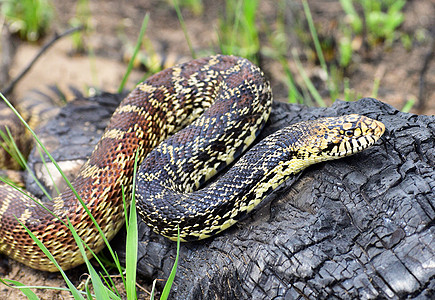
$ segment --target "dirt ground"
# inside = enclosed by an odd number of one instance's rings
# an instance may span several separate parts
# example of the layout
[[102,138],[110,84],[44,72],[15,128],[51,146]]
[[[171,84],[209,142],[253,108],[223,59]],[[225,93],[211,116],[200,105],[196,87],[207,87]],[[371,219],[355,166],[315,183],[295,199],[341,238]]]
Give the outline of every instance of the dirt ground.
[[[73,46],[70,38],[64,38],[47,51],[24,78],[17,84],[11,97],[21,98],[31,89],[37,89],[50,84],[57,84],[63,91],[70,85],[76,87],[86,95],[91,87],[115,93],[127,67],[123,57],[127,45],[133,45],[138,35],[143,17],[148,12],[150,19],[146,34],[156,50],[185,57],[190,55],[188,46],[176,14],[169,1],[126,1],[109,1],[95,0],[89,2],[91,14],[91,29],[85,38],[87,49],[92,49],[93,55],[85,54],[72,54]],[[425,37],[419,40],[413,39],[412,49],[405,49],[399,40],[390,47],[385,47],[381,44],[373,49],[357,52],[355,62],[349,69],[346,75],[356,95],[370,96],[375,78],[380,79],[380,83],[377,98],[401,109],[408,99],[417,99],[412,112],[420,114],[435,114],[435,60],[429,60],[423,80],[424,92],[420,97],[421,75],[424,70],[426,57],[433,56],[433,45],[435,22],[435,1],[408,1],[404,9],[405,19],[400,30],[414,38],[419,34]],[[194,48],[199,50],[210,49],[217,51],[218,38],[217,34],[218,18],[223,14],[225,1],[221,0],[213,1],[203,0],[204,8],[202,14],[196,15],[187,9],[182,10],[188,33]],[[28,285],[66,287],[62,277],[58,274],[40,273],[10,260],[0,277],[19,281]],[[339,1],[323,1],[308,1],[316,24],[322,29],[318,32],[322,35],[333,35],[337,25],[344,17]],[[45,42],[56,32],[60,33],[70,27],[68,21],[76,15],[76,0],[55,0],[55,18]],[[271,80],[275,98],[280,101],[284,101],[287,94],[283,80],[284,72],[277,62],[264,56],[261,66]],[[9,74],[12,79],[23,69],[40,49],[42,44],[19,43]],[[263,22],[274,22],[279,9],[276,0],[261,1],[260,10]],[[288,27],[296,26],[298,17],[304,15],[300,1],[288,1],[286,12]],[[68,293],[45,289],[36,291],[40,299],[69,299]],[[0,289],[0,299],[26,299],[20,292],[2,285]],[[306,58],[303,63],[309,77],[319,77],[320,67]],[[144,71],[135,68],[125,88],[130,89],[143,77]],[[83,277],[79,270],[70,273],[75,284],[79,284]],[[291,40],[295,47],[303,47],[295,33],[289,33]],[[300,49],[302,56],[308,57],[309,49]],[[324,83],[319,83],[320,94],[327,96],[321,89]],[[267,43],[267,37],[261,37],[261,42]]]

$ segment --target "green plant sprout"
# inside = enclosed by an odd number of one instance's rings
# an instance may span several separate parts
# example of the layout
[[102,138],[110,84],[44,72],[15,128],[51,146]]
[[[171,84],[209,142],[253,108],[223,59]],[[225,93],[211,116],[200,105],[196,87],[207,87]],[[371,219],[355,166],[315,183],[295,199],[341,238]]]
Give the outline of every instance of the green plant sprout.
[[385,0],[381,1],[369,0],[360,0],[362,5],[369,35],[371,34],[373,39],[380,39],[385,40],[390,45],[397,36],[396,29],[404,22],[404,16],[402,10],[407,1],[403,0]]
[[[385,41],[386,45],[391,45],[395,40],[401,36],[396,30],[404,22],[404,15],[402,10],[406,2],[405,0],[340,0],[340,4],[346,14],[345,21],[347,23],[342,25],[343,37],[339,40],[340,66],[345,68],[350,64],[353,52],[352,45],[352,39],[356,36],[361,35],[365,33],[369,46],[374,46],[380,41]],[[355,5],[362,7],[363,18],[360,16],[355,8]],[[409,45],[409,39],[404,38],[403,41],[404,46]]]
[[7,1],[2,1],[1,6],[1,13],[10,25],[11,30],[19,33],[21,38],[33,42],[38,40],[47,30],[53,17],[53,8],[51,2],[48,0],[9,0]]

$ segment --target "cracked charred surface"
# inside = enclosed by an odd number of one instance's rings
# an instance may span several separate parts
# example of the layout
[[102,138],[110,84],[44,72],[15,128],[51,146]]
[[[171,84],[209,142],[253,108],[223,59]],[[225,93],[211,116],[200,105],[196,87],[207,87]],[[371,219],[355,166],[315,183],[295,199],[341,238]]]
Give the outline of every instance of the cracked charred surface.
[[[340,298],[369,298],[430,297],[435,285],[434,219],[435,215],[435,117],[419,116],[401,113],[389,106],[372,99],[366,99],[351,103],[337,102],[330,108],[311,108],[281,104],[275,105],[270,124],[262,136],[292,123],[320,117],[359,113],[381,121],[386,125],[387,133],[375,146],[352,157],[313,166],[303,173],[295,184],[289,182],[273,194],[266,205],[237,226],[214,238],[201,242],[182,245],[178,271],[171,297],[181,299],[262,299],[281,298],[294,299],[306,297],[310,299],[335,297]],[[155,235],[141,223],[138,268],[141,274],[150,278],[167,278],[175,256],[175,244]]]
[[[359,113],[383,122],[386,126],[386,133],[375,146],[354,156],[313,166],[294,179],[288,181],[271,195],[259,209],[237,225],[217,236],[200,242],[182,244],[178,269],[171,295],[173,299],[257,299],[378,298],[432,298],[435,287],[435,251],[434,247],[435,191],[435,117],[406,114],[374,99],[367,98],[356,102],[336,102],[331,108],[314,108],[276,103],[268,124],[260,138],[292,123],[322,117]],[[139,221],[138,273],[149,280],[167,278],[175,258],[175,243],[153,233]],[[123,257],[124,238],[121,234],[113,244],[119,247],[118,251]],[[80,149],[81,154],[93,150],[91,144],[88,150]],[[93,134],[91,129],[80,138]],[[69,130],[65,130],[65,139],[69,139]],[[65,149],[55,150],[66,156]],[[70,123],[80,127],[80,120]],[[90,140],[98,140],[94,133]],[[50,125],[59,131],[59,125]]]

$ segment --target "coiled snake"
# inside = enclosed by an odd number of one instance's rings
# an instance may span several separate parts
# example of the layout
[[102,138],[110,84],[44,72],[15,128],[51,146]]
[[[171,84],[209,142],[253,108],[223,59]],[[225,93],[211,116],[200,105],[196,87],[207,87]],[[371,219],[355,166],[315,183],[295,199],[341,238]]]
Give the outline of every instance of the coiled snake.
[[[373,144],[384,132],[383,123],[362,116],[354,115],[299,123],[281,130],[262,141],[246,153],[227,173],[207,187],[202,189],[203,184],[248,148],[268,119],[272,101],[271,88],[259,68],[243,58],[217,55],[192,61],[160,72],[139,85],[121,102],[89,160],[82,168],[72,184],[97,221],[108,239],[112,238],[123,224],[124,212],[122,197],[122,187],[130,194],[135,153],[139,152],[140,162],[147,156],[138,171],[137,206],[142,219],[157,232],[172,239],[176,238],[178,225],[184,241],[206,238],[227,228],[251,210],[272,190],[287,178],[314,163],[353,154]],[[4,184],[0,185],[0,251],[33,268],[50,271],[57,270],[30,237],[18,221],[26,225],[47,247],[64,270],[84,262],[72,235],[62,221],[70,220],[83,240],[95,253],[105,246],[92,222],[71,191],[67,191],[44,205],[58,217],[58,219],[20,192]]]

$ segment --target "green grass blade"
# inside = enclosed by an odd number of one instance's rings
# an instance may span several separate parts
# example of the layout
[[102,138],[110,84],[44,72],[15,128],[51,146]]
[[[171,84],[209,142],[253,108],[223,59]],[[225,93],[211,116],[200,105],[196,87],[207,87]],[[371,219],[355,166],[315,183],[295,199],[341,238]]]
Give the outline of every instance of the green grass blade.
[[[239,30],[239,27],[240,21],[242,17],[242,10],[243,0],[238,0],[236,5],[235,14],[235,18],[233,28],[231,35],[230,45],[228,54],[233,54],[234,52],[234,45],[236,42],[237,38],[237,34]],[[228,1],[228,0],[227,0],[227,4],[226,5],[228,10],[229,5]],[[234,0],[229,0],[229,1],[233,1]]]
[[306,16],[310,31],[319,60],[320,63],[323,70],[327,73],[327,68],[326,64],[321,47],[318,37],[317,32],[315,28],[314,23],[309,6],[306,0],[305,0],[303,1],[302,1],[304,9],[304,12]]
[[41,183],[37,178],[33,171],[28,167],[26,160],[24,156],[18,147],[11,133],[8,128],[6,128],[7,134],[3,133],[0,129],[0,136],[4,140],[4,144],[2,144],[3,148],[8,151],[8,150],[15,154],[11,157],[14,159],[18,162],[21,167],[25,169],[47,198],[51,200],[52,198],[51,196]]
[[89,275],[88,278],[87,277],[84,287],[85,285],[86,296],[87,294],[88,299],[93,299],[91,293],[90,288],[90,284],[89,284],[92,279],[91,280]]
[[162,292],[161,298],[159,299],[164,299],[164,300],[168,298],[174,279],[176,274],[178,263],[180,248],[180,231],[178,227],[177,246],[177,251],[175,261],[170,274]]
[[184,21],[184,19],[181,13],[177,0],[173,0],[173,5],[176,11],[177,16],[179,20],[179,22],[181,26],[187,43],[190,51],[191,53],[192,58],[196,59],[196,54],[194,50],[188,34],[186,25]]
[[[7,286],[14,288],[19,288],[22,293],[30,300],[39,300],[39,297],[27,286],[17,281],[6,279],[0,279],[0,283],[1,282]],[[10,284],[14,284],[15,286],[15,287],[10,285]],[[8,283],[5,282],[7,281]]]
[[154,300],[155,291],[155,287],[156,285],[157,279],[154,279],[153,282],[151,291],[150,296],[150,300]]
[[60,272],[63,278],[74,298],[75,299],[84,299],[83,297],[66,275],[65,273],[52,255],[45,246],[21,221],[17,219],[17,220],[31,237],[38,246],[50,260],[57,268]]
[[378,94],[378,92],[381,80],[380,78],[374,78],[373,83],[373,85],[371,97],[376,98],[377,98]]
[[[315,47],[317,56],[318,56],[320,64],[322,69],[326,75],[326,83],[328,87],[328,89],[331,95],[332,100],[334,100],[338,94],[337,90],[338,89],[333,86],[334,84],[330,78],[326,62],[323,53],[317,33],[311,13],[308,3],[306,0],[304,0],[303,3],[304,8],[304,12],[306,16],[310,31]],[[315,98],[317,103],[318,102],[316,98]]]
[[128,299],[136,299],[136,280],[137,258],[138,233],[137,228],[137,218],[135,200],[136,178],[137,167],[138,159],[138,152],[136,152],[133,175],[132,191],[130,207],[129,226],[127,227],[126,250],[126,291]]
[[136,57],[140,49],[142,42],[147,26],[149,19],[149,14],[147,13],[144,18],[142,24],[138,38],[134,49],[133,54],[128,64],[126,72],[122,79],[122,80],[118,89],[118,93],[121,93],[123,90],[129,76],[133,68],[133,65]]
[[402,112],[409,113],[414,105],[416,101],[415,98],[411,98],[409,99],[408,99],[404,105],[401,110]]
[[88,298],[89,299],[93,299],[92,295],[91,294],[89,286],[86,286],[86,294]]
[[107,293],[109,294],[110,299],[118,300],[122,300],[122,298],[121,297],[117,295],[113,292],[111,290],[107,289]]
[[[109,299],[109,295],[107,292],[107,288],[106,288],[98,274],[93,267],[87,257],[82,240],[80,238],[75,230],[71,230],[72,233],[76,243],[78,246],[82,256],[88,269],[92,282],[96,298],[97,299]],[[68,218],[68,224],[71,228],[72,226]]]
[[[15,289],[34,289],[47,290],[66,291],[70,291],[69,289],[64,287],[48,286],[34,286],[24,285],[21,283],[13,280],[7,279],[1,279],[0,277],[0,282],[9,287]],[[84,295],[87,293],[80,291],[78,292]],[[18,286],[13,285],[9,285],[11,284],[15,284]],[[94,297],[93,295],[90,296]]]
[[[101,273],[99,277],[103,279],[106,286],[114,286],[113,281],[109,275],[105,276],[104,277]],[[114,293],[111,289],[107,289],[107,291],[111,299],[122,299],[122,298],[119,293],[117,294]],[[109,280],[106,279],[109,278]],[[125,287],[125,282],[124,285]]]
[[11,157],[14,160],[21,166],[19,167],[24,167],[21,159],[20,158],[19,152],[20,152],[16,144],[8,127],[7,126],[5,127],[6,133],[1,130],[0,131],[0,137],[3,141],[2,143],[0,139],[0,145]]
[[[97,263],[101,266],[103,266],[102,269],[104,271],[106,278],[108,278],[110,285],[115,291],[118,295],[119,296],[120,295],[118,290],[117,290],[116,286],[107,270],[102,262],[98,257],[98,255],[94,255],[94,258],[99,262]],[[120,263],[117,253],[112,253],[112,258],[117,270],[121,276],[124,285],[125,287],[125,278],[123,275],[123,269]]]
[[[123,203],[124,212],[125,220],[125,225],[127,229],[129,226],[128,213],[127,211],[128,205],[126,201],[125,189],[124,185],[121,185],[121,192]],[[134,189],[133,192],[134,194]]]
[[304,81],[304,82],[310,93],[313,97],[317,104],[322,107],[325,107],[326,105],[319,93],[310,79],[306,73],[301,63],[297,53],[296,49],[293,49],[292,53],[293,55],[294,61],[301,76]]
[[[119,295],[119,291],[117,289],[115,284],[112,280],[108,271],[105,266],[105,265],[102,260],[98,257],[98,254],[96,254],[86,245],[85,245],[91,252],[93,256],[93,257],[97,262],[99,266],[101,266],[102,269],[105,274],[106,278],[108,278],[110,283],[110,285],[108,284],[106,285],[112,287],[115,292]],[[121,266],[120,265],[119,260],[115,252],[113,258],[113,259],[117,268],[117,270],[122,270]]]

